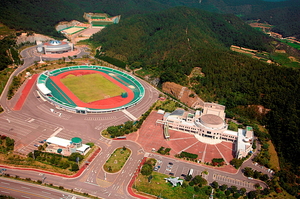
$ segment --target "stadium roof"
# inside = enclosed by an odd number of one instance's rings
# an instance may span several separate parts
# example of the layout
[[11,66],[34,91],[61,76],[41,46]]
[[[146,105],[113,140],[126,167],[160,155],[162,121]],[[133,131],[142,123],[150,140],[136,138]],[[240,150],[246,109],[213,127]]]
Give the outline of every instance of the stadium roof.
[[40,84],[37,84],[37,86],[41,92],[45,95],[52,93],[51,92],[45,85],[44,83]]

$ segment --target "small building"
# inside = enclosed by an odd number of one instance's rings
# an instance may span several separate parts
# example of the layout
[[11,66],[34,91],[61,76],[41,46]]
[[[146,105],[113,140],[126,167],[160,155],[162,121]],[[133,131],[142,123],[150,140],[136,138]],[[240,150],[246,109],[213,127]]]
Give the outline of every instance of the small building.
[[81,155],[85,155],[89,150],[90,148],[91,147],[85,144],[82,144],[82,139],[77,137],[75,137],[70,140],[65,139],[57,137],[51,137],[46,140],[46,141],[48,145],[46,149],[47,152],[54,153],[58,153],[67,156],[73,153],[77,152],[81,154]]

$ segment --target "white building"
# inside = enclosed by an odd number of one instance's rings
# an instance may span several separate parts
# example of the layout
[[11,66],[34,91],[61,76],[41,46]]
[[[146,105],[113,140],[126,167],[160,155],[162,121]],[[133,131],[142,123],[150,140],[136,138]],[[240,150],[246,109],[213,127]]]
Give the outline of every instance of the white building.
[[221,141],[234,142],[236,147],[236,158],[245,157],[252,149],[253,138],[254,138],[252,127],[247,127],[246,130],[240,129],[236,133],[235,131],[227,130],[228,126],[225,121],[225,106],[213,103],[205,103],[203,111],[197,111],[194,113],[187,112],[182,109],[178,109],[170,113],[165,113],[163,120],[157,120],[156,124],[157,123],[164,124],[164,132],[165,138],[169,138],[170,136],[167,129],[171,129],[188,133],[192,133],[207,138],[214,140],[215,141],[211,143],[221,142]]
[[[81,154],[81,155],[85,155],[89,150],[90,148],[91,147],[85,144],[82,144],[82,140],[80,138],[76,137],[69,140],[57,137],[51,137],[46,140],[46,141],[48,145],[46,149],[47,152],[56,153],[60,153],[63,155],[67,156],[75,152],[77,152]],[[61,152],[58,152],[59,148]]]

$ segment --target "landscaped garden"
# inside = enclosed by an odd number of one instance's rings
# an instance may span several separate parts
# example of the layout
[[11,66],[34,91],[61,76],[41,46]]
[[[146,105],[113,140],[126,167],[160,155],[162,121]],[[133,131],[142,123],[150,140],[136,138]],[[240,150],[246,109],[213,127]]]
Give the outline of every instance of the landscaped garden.
[[126,162],[129,157],[131,153],[131,150],[125,147],[121,148],[119,148],[114,151],[104,165],[104,170],[108,172],[113,173],[120,171]]

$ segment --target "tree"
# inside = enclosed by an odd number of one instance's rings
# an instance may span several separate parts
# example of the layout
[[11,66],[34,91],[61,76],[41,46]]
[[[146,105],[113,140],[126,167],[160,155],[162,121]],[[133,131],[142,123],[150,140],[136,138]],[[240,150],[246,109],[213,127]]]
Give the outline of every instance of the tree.
[[227,190],[225,192],[226,197],[227,195],[228,197],[231,193],[231,191]]
[[142,175],[147,175],[147,176],[152,174],[153,169],[151,165],[149,164],[144,164],[141,170]]
[[238,192],[237,191],[237,187],[235,186],[231,186],[230,189],[232,193]]
[[253,176],[253,177],[257,179],[261,177],[260,176],[262,175],[262,173],[257,171],[258,170],[255,170]]
[[259,179],[263,181],[267,181],[269,178],[270,177],[266,174],[264,174],[260,176]]
[[240,194],[236,192],[236,193],[233,194],[233,197],[237,199],[238,198],[240,197]]
[[69,162],[70,161],[77,162],[77,160],[81,161],[84,157],[84,156],[77,152],[73,153],[68,157]]
[[215,187],[215,189],[219,187],[219,186],[218,182],[214,181],[213,181],[211,185],[214,189]]
[[255,172],[251,169],[253,168],[247,167],[244,169],[244,175],[248,177],[253,177],[254,173]]
[[78,164],[74,163],[73,163],[71,167],[71,171],[78,171],[79,169]]
[[250,191],[248,194],[248,198],[251,199],[253,199],[257,197],[258,196],[258,192],[256,191]]
[[193,178],[192,175],[187,175],[185,178],[186,181],[189,181]]
[[220,190],[223,191],[224,191],[229,187],[225,184],[224,184],[220,186]]
[[243,195],[245,194],[247,190],[245,188],[241,188],[239,192],[242,196]]
[[253,185],[255,186],[254,187],[257,189],[261,186],[259,185],[261,184],[257,183]]

